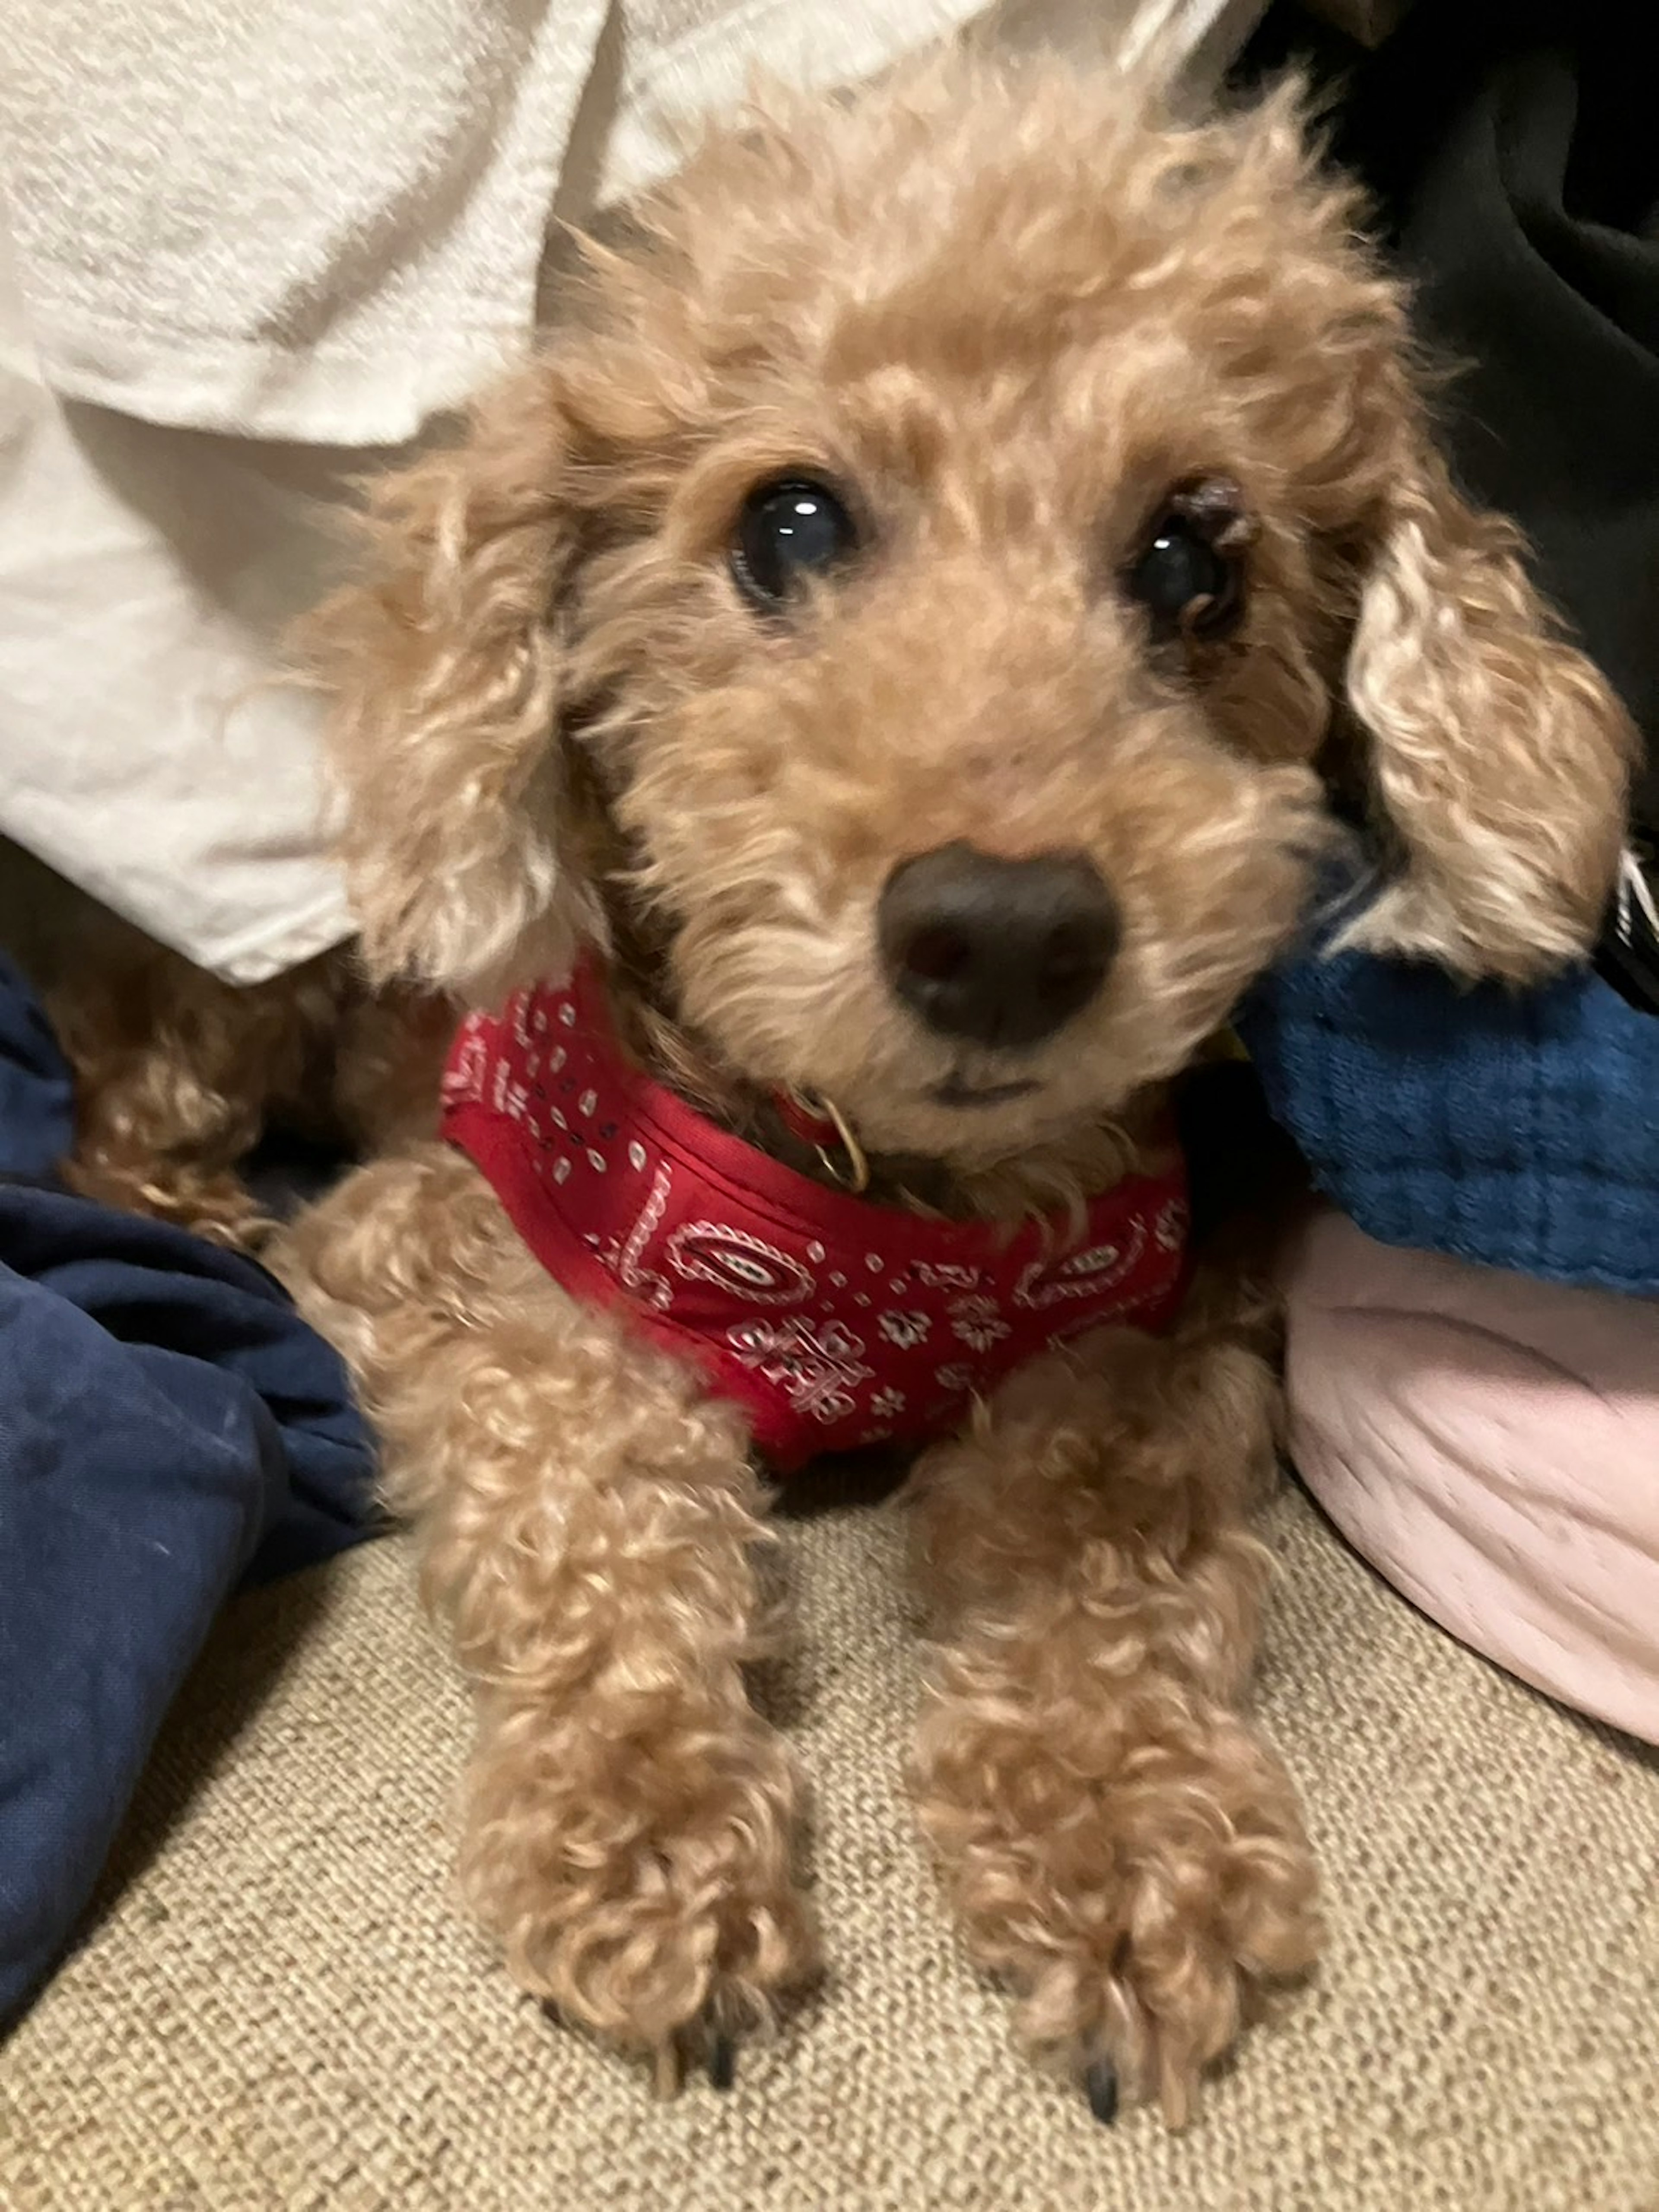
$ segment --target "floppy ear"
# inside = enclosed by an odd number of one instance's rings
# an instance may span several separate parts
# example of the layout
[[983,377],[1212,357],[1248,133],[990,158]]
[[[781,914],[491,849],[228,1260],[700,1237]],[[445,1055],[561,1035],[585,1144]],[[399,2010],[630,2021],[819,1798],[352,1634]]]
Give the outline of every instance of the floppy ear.
[[562,846],[566,764],[559,734],[562,652],[556,609],[575,564],[575,525],[565,497],[568,442],[552,375],[541,367],[521,373],[482,403],[462,443],[384,478],[370,492],[362,579],[339,592],[302,626],[299,648],[328,699],[324,743],[343,816],[337,842],[368,969],[378,981],[403,976],[485,1004],[520,981],[566,971],[584,926],[593,927],[587,893]]
[[1583,956],[1593,945],[1617,872],[1635,736],[1626,713],[1594,665],[1566,641],[1526,576],[1517,532],[1504,520],[1474,511],[1457,495],[1439,459],[1419,449],[1388,494],[1366,559],[1346,669],[1347,701],[1368,741],[1370,789],[1402,862],[1400,874],[1344,934],[1343,944],[1431,957],[1461,975],[1525,981]]

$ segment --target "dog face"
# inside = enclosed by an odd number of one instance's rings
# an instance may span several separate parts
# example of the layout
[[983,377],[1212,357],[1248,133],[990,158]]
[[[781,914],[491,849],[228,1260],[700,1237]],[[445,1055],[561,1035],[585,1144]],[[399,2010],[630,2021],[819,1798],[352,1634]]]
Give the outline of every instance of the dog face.
[[1182,1065],[1297,921],[1322,817],[1312,758],[1328,714],[1310,655],[1322,629],[1307,561],[1261,458],[1227,414],[1192,330],[1169,326],[1151,347],[1103,305],[1066,340],[1063,306],[1043,289],[1012,313],[1000,285],[966,301],[948,272],[972,261],[966,236],[947,234],[909,298],[860,302],[829,265],[790,318],[808,344],[768,346],[668,494],[653,538],[594,564],[574,611],[581,690],[605,706],[588,738],[644,895],[661,916],[676,1006],[730,1066],[834,1098],[873,1147],[949,1158],[1006,1152],[1110,1107]]
[[1062,1134],[1179,1068],[1294,930],[1328,828],[1316,759],[1338,723],[1359,749],[1400,867],[1352,937],[1435,957],[1463,973],[1524,976],[1583,950],[1615,865],[1630,732],[1599,678],[1549,630],[1502,526],[1461,504],[1425,442],[1395,294],[1353,242],[1348,197],[1315,174],[1288,99],[1229,122],[1177,129],[1122,82],[953,61],[847,106],[803,105],[708,143],[617,250],[594,252],[583,326],[482,408],[469,443],[389,483],[376,501],[379,574],[326,610],[318,629],[350,814],[344,842],[371,961],[477,994],[566,964],[576,937],[648,944],[662,999],[730,1074],[832,1097],[871,1146],[977,1165]]

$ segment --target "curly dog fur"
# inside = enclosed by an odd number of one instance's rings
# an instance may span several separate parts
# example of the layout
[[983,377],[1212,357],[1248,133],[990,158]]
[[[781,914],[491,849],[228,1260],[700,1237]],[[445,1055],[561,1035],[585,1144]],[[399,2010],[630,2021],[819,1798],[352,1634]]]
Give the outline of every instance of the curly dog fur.
[[[1363,791],[1395,865],[1350,937],[1517,981],[1585,951],[1615,868],[1631,736],[1607,689],[1538,605],[1508,526],[1464,505],[1431,447],[1399,295],[1358,240],[1352,195],[1317,169],[1291,92],[1241,114],[1178,123],[1141,82],[955,56],[847,103],[779,102],[709,137],[616,241],[590,246],[583,310],[550,352],[483,401],[465,441],[386,483],[374,499],[366,577],[321,612],[312,639],[349,816],[343,848],[371,970],[488,1005],[516,980],[562,975],[579,945],[604,963],[623,1035],[653,1070],[737,1130],[788,1153],[769,1102],[781,1085],[833,1099],[873,1160],[878,1196],[1001,1221],[1091,1192],[1142,1158],[1159,1098],[1295,929],[1331,830],[1330,779]],[[368,1164],[298,1225],[281,1261],[307,1310],[345,1349],[386,1440],[388,1496],[421,1527],[427,1589],[477,1692],[460,1854],[466,1894],[520,1984],[598,2033],[660,2057],[760,2023],[817,1952],[794,1863],[800,1791],[788,1747],[748,1700],[744,1668],[773,1629],[757,1572],[767,1504],[738,1413],[611,1316],[578,1307],[532,1261],[473,1168],[432,1145]],[[1029,1366],[914,1470],[915,1553],[937,1650],[914,1766],[918,1808],[971,1953],[1014,1986],[1030,2045],[1108,2099],[1109,2068],[1178,2122],[1264,1984],[1305,1968],[1319,1946],[1315,1869],[1291,1781],[1243,1711],[1268,1564],[1246,1522],[1273,1458],[1270,1322],[1217,1263],[1167,1339],[1111,1330]],[[956,845],[1006,858],[1080,853],[1113,891],[1121,927],[1108,980],[1059,1031],[1016,1053],[942,1037],[899,1003],[877,943],[882,887],[907,858]],[[733,580],[732,537],[753,487],[782,475],[833,484],[858,522],[860,551],[769,615]],[[1126,582],[1157,519],[1181,499],[1221,501],[1243,598],[1230,635],[1188,623],[1160,641]],[[1022,1093],[953,1104],[952,1085],[996,1085],[1013,1070]]]
[[435,1124],[435,1085],[455,1016],[444,1000],[392,983],[373,990],[345,945],[254,986],[225,983],[87,896],[20,848],[0,842],[0,943],[33,980],[75,1079],[76,1128],[62,1176],[71,1188],[104,1204],[173,1222],[223,1245],[259,1249],[276,1226],[240,1173],[246,1157],[270,1128],[356,1152],[383,1150],[431,1133]]

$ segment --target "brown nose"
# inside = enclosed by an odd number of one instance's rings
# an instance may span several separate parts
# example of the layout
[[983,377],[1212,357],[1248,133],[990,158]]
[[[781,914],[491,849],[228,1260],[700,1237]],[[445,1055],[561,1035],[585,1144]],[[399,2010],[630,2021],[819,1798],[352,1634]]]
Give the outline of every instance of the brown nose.
[[878,915],[879,945],[891,986],[901,1000],[939,1034],[994,1048],[1032,1046],[1058,1030],[1098,993],[1117,949],[1121,928],[1113,896],[1092,864],[1079,854],[1055,853],[1016,860],[996,858],[959,842],[922,854],[895,868],[883,892]]

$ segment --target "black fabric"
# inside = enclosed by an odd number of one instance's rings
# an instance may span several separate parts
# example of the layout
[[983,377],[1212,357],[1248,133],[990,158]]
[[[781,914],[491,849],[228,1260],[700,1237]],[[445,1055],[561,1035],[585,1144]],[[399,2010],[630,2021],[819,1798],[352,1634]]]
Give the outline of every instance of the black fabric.
[[1460,369],[1440,404],[1446,446],[1469,494],[1518,518],[1533,542],[1540,580],[1626,700],[1649,744],[1638,818],[1659,829],[1659,133],[1642,7],[1625,0],[1424,0],[1376,56],[1310,32],[1298,9],[1275,8],[1243,64],[1254,75],[1294,58],[1338,94],[1334,151],[1371,190],[1382,236],[1416,287],[1416,321],[1435,351]]
[[[1635,0],[1423,0],[1376,55],[1316,31],[1295,7],[1276,6],[1241,64],[1247,78],[1296,61],[1335,97],[1334,154],[1364,179],[1376,203],[1381,234],[1416,288],[1416,321],[1434,352],[1460,370],[1441,398],[1444,445],[1468,493],[1517,518],[1532,542],[1539,581],[1626,702],[1643,734],[1647,757],[1634,798],[1635,845],[1650,865],[1659,835],[1659,137],[1650,64],[1653,10]],[[1603,944],[1602,972],[1635,1003],[1659,1006],[1659,933],[1628,901]]]

